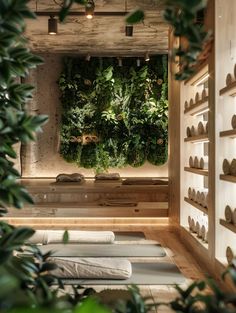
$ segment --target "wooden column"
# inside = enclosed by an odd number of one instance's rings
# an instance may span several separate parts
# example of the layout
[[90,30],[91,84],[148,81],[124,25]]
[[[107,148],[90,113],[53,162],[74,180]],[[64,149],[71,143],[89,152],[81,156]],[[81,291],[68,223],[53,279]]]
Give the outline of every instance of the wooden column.
[[[170,223],[175,225],[179,225],[180,221],[180,83],[174,79],[174,75],[178,70],[178,66],[174,63],[169,60],[169,86],[168,84],[169,92],[169,164],[169,213]],[[171,29],[169,32],[169,48],[170,50],[178,44],[178,39],[173,36],[173,32]]]

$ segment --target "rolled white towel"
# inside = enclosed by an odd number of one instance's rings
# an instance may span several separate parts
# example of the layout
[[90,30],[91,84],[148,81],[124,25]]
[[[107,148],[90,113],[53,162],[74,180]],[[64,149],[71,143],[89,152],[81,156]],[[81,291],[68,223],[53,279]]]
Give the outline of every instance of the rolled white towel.
[[107,258],[61,258],[50,257],[47,261],[57,264],[58,268],[50,272],[59,278],[76,279],[76,278],[83,279],[127,279],[131,277],[132,273],[132,267],[130,261],[125,259]]
[[[115,240],[115,235],[113,232],[109,231],[84,231],[70,230],[72,231],[68,231],[69,238],[68,242],[71,243],[113,243]],[[37,230],[33,236],[31,237],[29,241],[33,243],[49,244],[56,243],[61,243],[63,242],[63,238],[64,230]]]
[[45,230],[36,230],[34,234],[31,238],[28,239],[28,243],[29,242],[33,244],[47,244],[47,231]]

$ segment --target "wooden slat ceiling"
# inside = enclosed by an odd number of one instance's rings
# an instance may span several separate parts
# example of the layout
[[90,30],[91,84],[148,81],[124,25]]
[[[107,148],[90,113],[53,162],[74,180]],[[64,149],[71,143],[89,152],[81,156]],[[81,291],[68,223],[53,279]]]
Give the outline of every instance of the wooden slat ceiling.
[[[125,37],[125,21],[124,17],[116,16],[95,16],[92,20],[88,20],[85,16],[71,16],[67,17],[66,22],[58,25],[58,34],[54,36],[47,35],[47,23],[48,17],[38,17],[37,20],[29,20],[27,23],[26,36],[29,40],[31,48],[35,51],[42,52],[73,53],[79,54],[102,55],[132,55],[137,56],[145,54],[145,52],[152,54],[163,53],[167,53],[168,49],[168,25],[163,21],[162,14],[162,7],[158,4],[158,0],[127,0],[127,11],[131,11],[138,7],[143,9],[145,13],[145,18],[144,22],[134,26],[134,30],[133,37]],[[126,8],[125,0],[95,0],[96,12],[112,12],[116,11],[120,12],[124,12]],[[60,0],[30,0],[29,5],[33,11],[58,11],[60,6],[54,2],[60,3]],[[72,11],[84,11],[83,7],[79,5],[74,5]]]

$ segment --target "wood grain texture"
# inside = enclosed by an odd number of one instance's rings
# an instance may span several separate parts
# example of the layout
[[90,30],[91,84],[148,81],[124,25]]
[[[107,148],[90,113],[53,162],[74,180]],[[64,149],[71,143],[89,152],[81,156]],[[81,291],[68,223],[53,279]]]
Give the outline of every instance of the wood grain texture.
[[[167,53],[168,49],[168,26],[164,21],[162,17],[163,10],[162,7],[151,0],[143,1],[127,1],[127,11],[131,11],[138,7],[145,11],[145,18],[144,23],[140,23],[134,26],[134,30],[133,37],[125,37],[125,17],[103,16],[94,16],[93,20],[89,20],[84,16],[68,16],[64,24],[58,24],[58,34],[50,37],[47,33],[47,23],[48,17],[38,17],[37,20],[31,20],[27,21],[26,36],[30,42],[30,46],[33,50],[43,52],[52,52],[84,54],[90,53],[92,55],[144,55],[147,50],[150,54],[155,53]],[[107,1],[97,0],[95,3],[96,7],[94,12],[112,12],[116,11],[121,12],[126,12],[125,1],[113,0]],[[53,10],[58,11],[60,7],[53,1],[41,1],[32,0],[29,5],[33,11],[48,11]],[[75,4],[72,11],[84,11],[83,7]]]
[[[174,79],[174,75],[178,72],[178,65],[172,62],[169,62],[169,94],[169,124],[172,127],[169,127],[169,192],[170,196],[169,203],[169,215],[170,219],[173,224],[179,225],[180,221],[180,143],[180,83]],[[170,29],[169,36],[169,47],[170,49],[178,47],[179,43],[178,39],[174,37],[173,33]]]

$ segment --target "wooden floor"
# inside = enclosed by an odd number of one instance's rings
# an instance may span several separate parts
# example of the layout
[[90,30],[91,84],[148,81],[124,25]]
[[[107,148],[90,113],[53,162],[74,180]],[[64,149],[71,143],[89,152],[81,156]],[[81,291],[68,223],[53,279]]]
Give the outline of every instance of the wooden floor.
[[[141,230],[139,225],[138,227],[133,226],[131,231],[143,231],[145,234],[147,239],[155,240],[161,243],[161,244],[166,250],[168,257],[172,259],[179,268],[183,274],[186,278],[186,282],[180,286],[185,287],[193,280],[200,279],[204,278],[204,272],[193,258],[190,251],[189,253],[180,241],[177,235],[173,229],[167,226],[161,226],[151,227],[143,226]],[[165,285],[167,286],[159,285],[154,286],[141,286],[139,287],[143,296],[150,297],[150,301],[161,302],[165,302],[167,303],[174,299],[178,295],[176,291],[173,286]],[[126,286],[107,286],[91,286],[99,292],[105,289],[126,289]],[[96,229],[105,230],[128,231],[127,227],[119,229],[116,224],[114,228],[106,226],[101,226]],[[165,306],[163,306],[158,308],[158,313],[164,313],[171,312],[171,310]],[[153,258],[153,262],[158,259]],[[141,260],[140,258],[134,260]],[[152,311],[156,313],[156,310]]]

